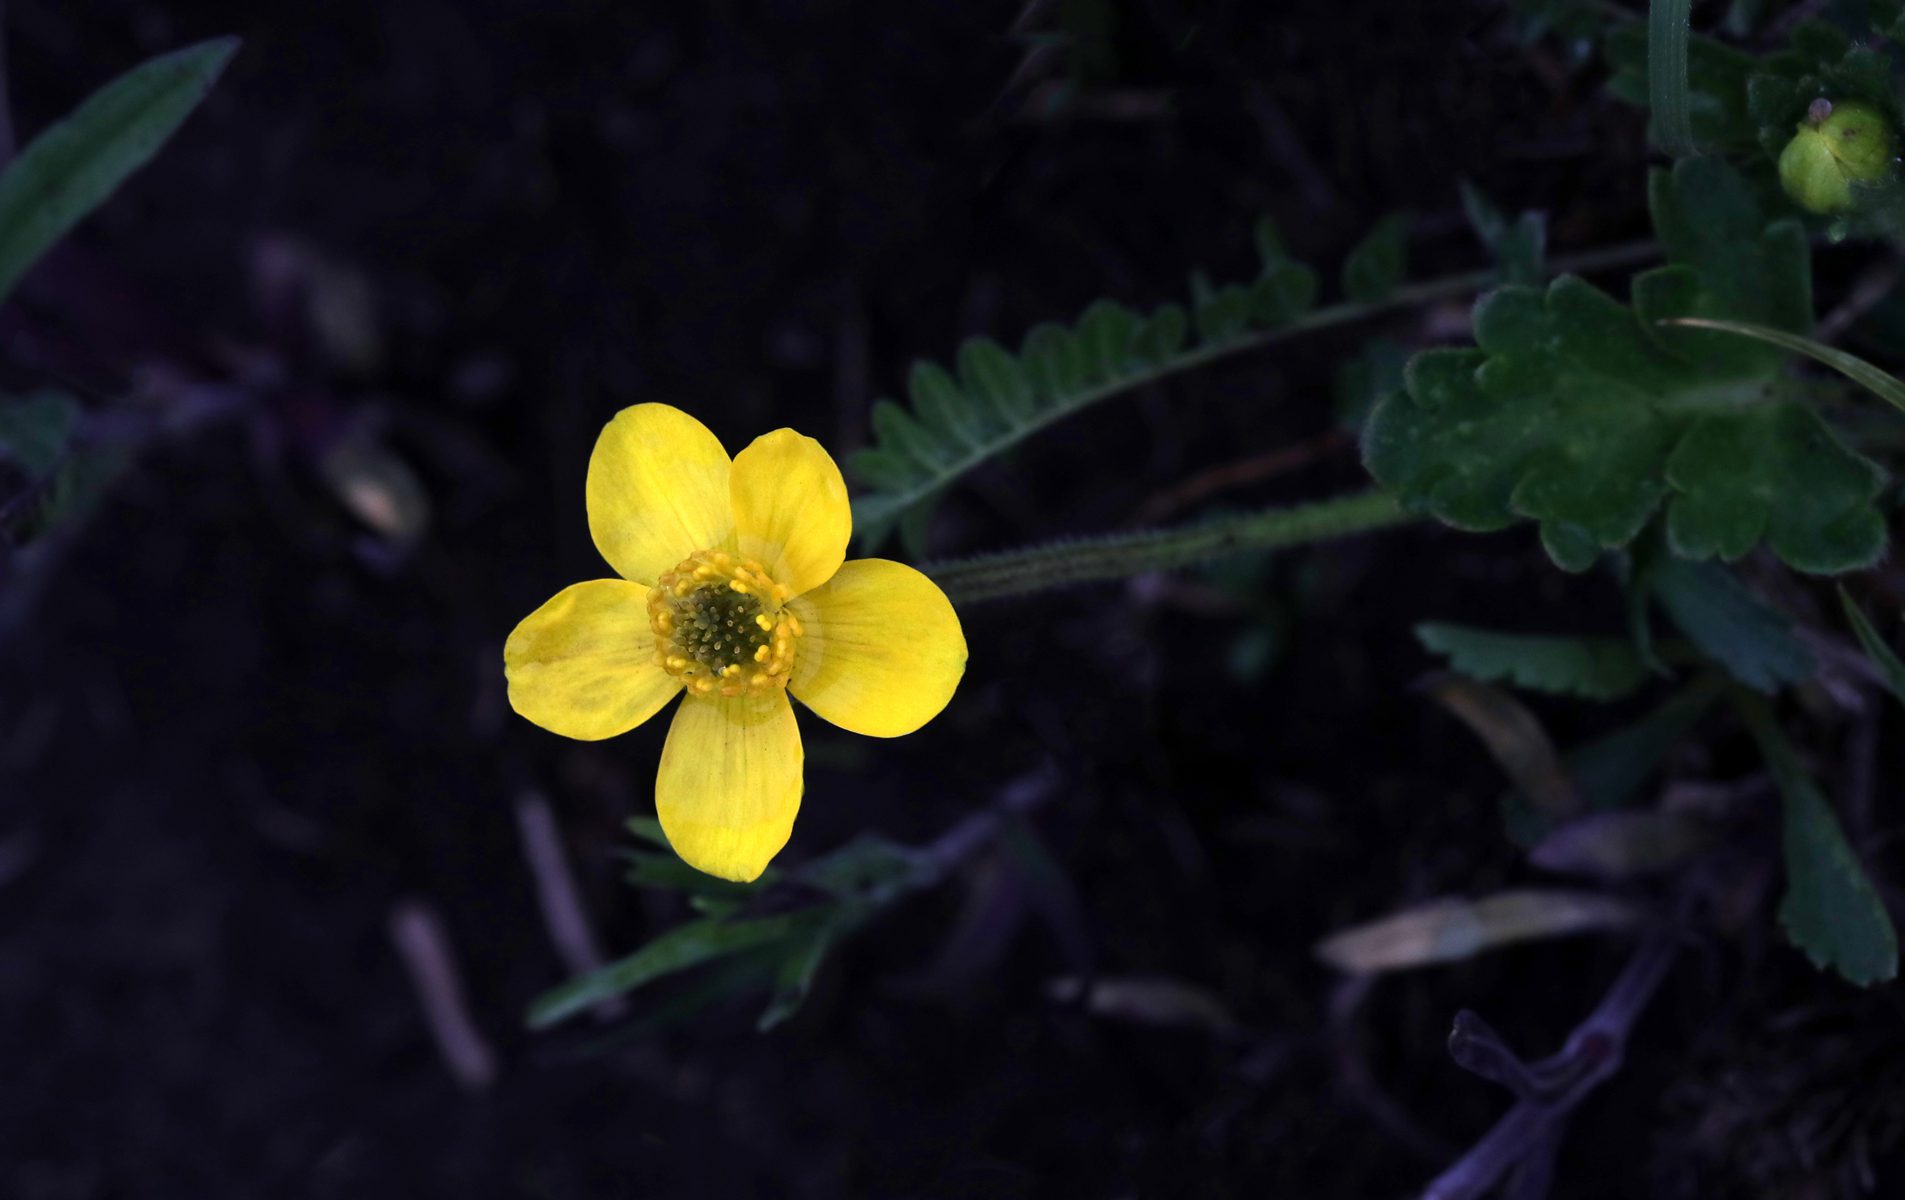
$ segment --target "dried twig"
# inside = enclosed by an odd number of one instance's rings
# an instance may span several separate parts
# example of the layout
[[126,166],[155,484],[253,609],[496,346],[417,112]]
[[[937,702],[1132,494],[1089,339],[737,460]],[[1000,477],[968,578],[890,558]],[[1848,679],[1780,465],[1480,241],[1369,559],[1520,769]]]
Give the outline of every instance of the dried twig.
[[[560,959],[572,974],[581,975],[603,966],[605,961],[563,848],[561,833],[550,805],[542,796],[532,791],[519,796],[515,808],[525,858],[536,881],[536,893],[543,920]],[[595,1012],[599,1019],[613,1020],[627,1011],[621,997],[611,997],[596,1005]]]
[[1886,257],[1862,274],[1842,301],[1820,319],[1813,335],[1817,341],[1833,344],[1860,318],[1891,294],[1899,281],[1903,265],[1897,257]]
[[389,932],[421,1002],[429,1028],[448,1069],[459,1084],[472,1091],[487,1089],[497,1074],[496,1056],[471,1016],[445,928],[436,911],[420,901],[406,899],[393,908],[388,922]]
[[1470,1011],[1458,1014],[1450,1039],[1450,1054],[1466,1069],[1506,1086],[1518,1096],[1514,1107],[1463,1157],[1429,1184],[1421,1200],[1475,1200],[1505,1179],[1507,1200],[1542,1200],[1553,1178],[1555,1156],[1572,1109],[1620,1067],[1630,1031],[1661,983],[1679,948],[1669,933],[1655,933],[1641,945],[1595,1010],[1571,1033],[1562,1052],[1531,1064],[1522,1060],[1485,1021]]
[[1059,772],[1048,762],[1039,768],[1013,780],[1002,789],[999,800],[991,807],[966,817],[917,852],[915,878],[918,886],[929,886],[945,879],[981,850],[990,845],[1011,823],[1041,808],[1055,796]]
[[1140,510],[1133,523],[1139,526],[1153,526],[1183,509],[1229,488],[1264,481],[1315,462],[1335,452],[1353,447],[1354,439],[1346,430],[1336,429],[1311,439],[1207,470],[1151,498]]

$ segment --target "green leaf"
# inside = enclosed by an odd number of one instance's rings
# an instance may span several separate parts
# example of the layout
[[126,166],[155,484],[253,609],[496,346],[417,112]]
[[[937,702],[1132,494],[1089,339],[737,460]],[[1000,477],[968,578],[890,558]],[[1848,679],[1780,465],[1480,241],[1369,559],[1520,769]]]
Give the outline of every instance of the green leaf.
[[1869,12],[1872,30],[1881,36],[1893,41],[1905,41],[1905,0],[1872,0]]
[[1676,693],[1647,716],[1568,751],[1564,762],[1586,808],[1607,811],[1626,804],[1658,769],[1666,756],[1706,712],[1722,690],[1711,673]]
[[1355,303],[1377,303],[1388,297],[1401,282],[1406,270],[1406,239],[1408,226],[1405,214],[1396,213],[1383,218],[1350,252],[1343,267],[1342,288],[1348,298]]
[[986,399],[1005,427],[1023,424],[1036,414],[1036,399],[1032,383],[1020,363],[995,342],[986,338],[967,339],[958,352],[957,363],[961,381],[971,395]]
[[221,38],[151,59],[92,95],[66,119],[44,131],[0,174],[0,299],[9,294],[19,278],[58,240],[105,201],[125,179],[151,159],[207,94],[239,44],[236,38]]
[[58,392],[39,392],[12,401],[0,402],[0,458],[10,459],[28,476],[36,479],[54,468],[66,453],[78,423],[79,407],[71,397]]
[[768,873],[751,883],[740,883],[709,875],[690,866],[669,850],[658,853],[636,850],[627,853],[629,868],[625,875],[625,881],[634,886],[659,888],[693,894],[742,899],[752,896],[775,881]]
[[610,998],[630,992],[656,980],[720,958],[807,935],[822,910],[810,909],[749,920],[700,919],[664,932],[630,956],[576,978],[539,996],[529,1008],[528,1023],[533,1030],[549,1027]]
[[1252,291],[1240,285],[1230,285],[1220,288],[1213,288],[1204,276],[1197,274],[1192,278],[1192,313],[1199,337],[1207,344],[1222,344],[1240,337],[1247,331],[1255,301]]
[[[914,366],[909,382],[910,407],[879,401],[871,413],[872,445],[847,457],[847,470],[872,490],[854,501],[854,526],[863,549],[874,550],[897,530],[922,546],[931,502],[964,474],[1080,408],[1140,384],[1209,360],[1214,349],[1289,327],[1311,313],[1318,287],[1315,271],[1288,258],[1272,223],[1263,221],[1255,233],[1263,268],[1255,281],[1217,286],[1199,274],[1192,279],[1190,305],[1166,303],[1145,315],[1108,299],[1092,303],[1070,327],[1049,322],[1030,329],[1015,353],[986,338],[969,338],[956,352],[956,372],[926,363]],[[1381,250],[1390,236],[1379,226],[1365,273],[1400,272],[1400,227],[1397,223],[1393,262]]]
[[1835,812],[1809,776],[1763,703],[1748,702],[1745,714],[1784,800],[1783,845],[1788,887],[1778,909],[1780,923],[1794,943],[1821,969],[1832,969],[1854,984],[1864,987],[1893,979],[1897,973],[1897,937],[1890,916],[1849,842]]
[[1678,494],[1670,506],[1666,530],[1672,551],[1685,558],[1738,560],[1762,540],[1787,563],[1802,571],[1829,575],[1868,566],[1884,552],[1886,524],[1872,503],[1884,489],[1885,474],[1877,465],[1847,449],[1809,406],[1794,403],[1693,419],[1666,464],[1666,478]]
[[1647,677],[1648,671],[1628,641],[1618,638],[1576,637],[1514,634],[1444,623],[1425,623],[1415,627],[1416,636],[1428,650],[1447,656],[1452,669],[1477,679],[1492,682],[1505,680],[1525,689],[1609,701],[1632,693]]
[[1747,686],[1769,694],[1782,685],[1801,682],[1813,676],[1817,662],[1806,645],[1795,636],[1788,621],[1754,597],[1730,570],[1713,563],[1693,563],[1663,557],[1649,574],[1649,587],[1675,624],[1706,655]]
[[1839,592],[1846,615],[1867,655],[1878,668],[1886,686],[1901,703],[1905,703],[1905,663],[1885,640],[1842,585]]
[[632,835],[639,839],[665,849],[671,848],[658,819],[645,816],[633,816],[627,819],[625,826]]
[[1721,344],[1713,331],[1655,326],[1675,316],[1726,314],[1799,329],[1809,320],[1809,270],[1803,234],[1792,222],[1763,224],[1744,179],[1718,159],[1688,159],[1653,179],[1654,219],[1674,264],[1636,278],[1632,309],[1576,277],[1562,277],[1544,292],[1509,286],[1485,296],[1475,309],[1476,350],[1436,349],[1415,356],[1405,374],[1406,391],[1380,403],[1364,431],[1365,465],[1411,511],[1428,513],[1457,528],[1492,532],[1523,518],[1542,523],[1543,542],[1558,565],[1579,571],[1598,551],[1625,547],[1665,506],[1676,550],[1691,556],[1736,558],[1762,540],[1798,570],[1833,573],[1871,564],[1883,550],[1883,524],[1874,503],[1884,477],[1875,464],[1846,448],[1805,403],[1784,398],[1775,380],[1779,359]]
[[826,955],[854,923],[842,906],[830,919],[817,923],[810,933],[790,945],[776,973],[774,990],[769,1004],[757,1021],[757,1029],[762,1032],[770,1031],[793,1016],[804,1003]]
[[1467,180],[1462,180],[1460,186],[1464,210],[1479,240],[1495,261],[1500,279],[1505,283],[1537,286],[1545,279],[1546,223],[1544,215],[1536,212],[1525,212],[1512,223],[1488,198]]
[[1785,330],[1739,321],[1686,317],[1663,322],[1669,325],[1713,330],[1752,339],[1793,352],[1803,354],[1833,369],[1898,409],[1905,412],[1905,383],[1881,369],[1850,353],[1826,346],[1813,339]]
[[869,898],[910,878],[916,870],[915,851],[872,834],[863,834],[835,850],[805,864],[794,876],[798,881],[843,899]]
[[965,450],[984,444],[988,432],[983,414],[945,369],[928,362],[917,362],[911,371],[908,388],[914,411],[924,426],[939,442]]
[[1689,53],[1691,0],[1650,0],[1648,28],[1648,91],[1657,143],[1670,155],[1682,157],[1692,154],[1695,149],[1692,127],[1689,75]]

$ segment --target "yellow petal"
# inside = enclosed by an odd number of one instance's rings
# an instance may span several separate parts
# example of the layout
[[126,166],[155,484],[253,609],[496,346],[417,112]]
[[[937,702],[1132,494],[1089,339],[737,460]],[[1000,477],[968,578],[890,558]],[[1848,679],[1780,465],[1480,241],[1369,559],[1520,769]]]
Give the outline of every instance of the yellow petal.
[[648,584],[696,551],[731,546],[732,520],[728,480],[730,460],[717,438],[695,418],[666,404],[646,403],[621,410],[602,431],[590,459],[585,490],[590,529],[597,549],[623,578]]
[[841,472],[825,449],[816,440],[785,428],[761,436],[735,457],[730,484],[738,547],[743,557],[756,559],[767,567],[769,575],[797,595],[825,583],[841,565],[851,534],[851,507]]
[[620,579],[583,582],[566,588],[521,621],[506,641],[504,652],[509,701],[517,713],[552,732],[583,740],[598,740],[628,731],[654,715],[680,688],[680,683],[652,661],[656,647],[646,607],[647,587]]
[[968,652],[957,615],[943,592],[926,576],[906,565],[877,558],[846,562],[828,583],[789,604],[804,626],[790,680],[792,694],[825,719],[845,729],[870,736],[891,737],[913,732],[942,710],[954,693],[965,667]]
[[684,861],[707,874],[744,882],[755,880],[788,840],[802,794],[803,751],[791,704],[780,691],[764,696],[728,698],[687,696],[671,725],[661,758],[656,785],[657,816],[670,843]]

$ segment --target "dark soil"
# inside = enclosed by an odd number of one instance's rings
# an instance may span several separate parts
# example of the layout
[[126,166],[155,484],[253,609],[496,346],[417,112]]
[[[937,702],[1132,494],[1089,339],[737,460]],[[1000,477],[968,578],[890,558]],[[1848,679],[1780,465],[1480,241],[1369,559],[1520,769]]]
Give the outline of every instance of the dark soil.
[[[1033,822],[1058,874],[1034,885],[1006,859],[891,913],[838,954],[792,1025],[757,1035],[754,1000],[719,1005],[602,1055],[522,1031],[528,1000],[566,976],[538,909],[514,806],[529,791],[553,804],[604,944],[621,954],[684,916],[679,902],[619,882],[620,822],[649,808],[662,721],[605,744],[566,743],[513,716],[502,695],[501,642],[516,620],[566,583],[607,574],[588,541],[581,482],[595,432],[622,405],[664,399],[701,416],[731,448],[785,423],[847,450],[864,443],[869,402],[973,332],[1008,339],[1106,295],[1145,305],[1180,296],[1189,270],[1252,274],[1251,224],[1266,211],[1324,276],[1377,217],[1407,207],[1415,276],[1478,266],[1455,186],[1467,176],[1508,206],[1548,209],[1558,250],[1609,244],[1644,232],[1641,120],[1548,50],[1518,48],[1501,5],[1120,0],[1102,52],[1032,64],[1013,4],[243,3],[38,0],[6,7],[14,121],[30,134],[136,60],[210,35],[246,38],[229,75],[163,156],[75,239],[86,259],[37,272],[21,303],[75,339],[57,377],[13,343],[12,385],[65,380],[102,411],[156,363],[231,382],[237,346],[282,368],[229,414],[162,435],[43,577],[0,647],[0,1187],[5,1197],[714,1197],[1405,1196],[1506,1108],[1505,1093],[1456,1069],[1441,1049],[1455,1011],[1473,1006],[1531,1055],[1552,1051],[1619,969],[1623,945],[1583,938],[1384,982],[1357,1019],[1369,1068],[1414,1133],[1374,1116],[1327,1034],[1335,978],[1310,951],[1330,931],[1414,900],[1526,880],[1495,811],[1502,781],[1476,743],[1410,686],[1430,664],[1408,629],[1431,617],[1617,629],[1612,584],[1555,573],[1529,537],[1400,531],[1236,570],[970,608],[971,669],[952,708],[918,736],[875,745],[809,720],[807,802],[784,861],[811,859],[864,829],[924,843],[1034,770],[1056,771],[1056,798]],[[1335,366],[1376,332],[1411,343],[1460,332],[1460,304],[1289,343],[1075,417],[957,490],[934,526],[936,554],[1126,527],[1154,496],[1208,468],[1330,432]],[[1555,1197],[1734,1194],[1709,1090],[1783,1008],[1861,1004],[1777,943],[1688,956],[1639,1030],[1627,1068],[1583,1109],[1564,1150]],[[413,555],[377,554],[311,470],[340,432],[364,422],[423,479],[434,521]],[[388,924],[411,901],[441,916],[475,1022],[501,1062],[488,1089],[460,1088],[442,1062]],[[1050,998],[1051,979],[1085,973],[1176,978],[1218,997],[1246,1034],[1098,1018]],[[254,282],[260,261],[287,248],[365,285],[338,302],[376,332],[376,350],[347,363]],[[1343,448],[1216,504],[1292,501],[1358,486],[1354,452]],[[1606,726],[1607,715],[1560,703],[1541,710],[1564,742]],[[1008,914],[969,938],[962,913],[998,901]]]

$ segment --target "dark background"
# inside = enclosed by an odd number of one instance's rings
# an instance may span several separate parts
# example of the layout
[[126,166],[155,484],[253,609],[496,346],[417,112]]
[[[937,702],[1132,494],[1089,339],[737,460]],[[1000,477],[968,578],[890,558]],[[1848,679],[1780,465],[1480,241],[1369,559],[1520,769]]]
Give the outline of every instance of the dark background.
[[[807,719],[807,802],[783,862],[805,861],[864,829],[923,843],[1038,770],[1057,782],[1035,825],[1056,877],[988,858],[962,882],[898,908],[836,956],[795,1022],[759,1036],[755,1000],[719,1005],[603,1056],[522,1032],[525,1004],[565,975],[538,911],[514,805],[532,791],[554,807],[602,942],[618,955],[684,917],[679,900],[622,886],[623,819],[648,811],[663,721],[602,745],[562,742],[507,711],[500,645],[515,621],[568,582],[608,574],[590,547],[581,498],[589,445],[618,407],[661,399],[696,413],[732,448],[786,423],[844,452],[864,443],[869,403],[973,332],[1008,340],[1106,295],[1143,307],[1181,296],[1188,271],[1252,275],[1251,224],[1266,211],[1325,277],[1378,216],[1407,207],[1415,277],[1482,265],[1455,192],[1465,175],[1510,207],[1546,208],[1559,251],[1643,234],[1642,124],[1553,48],[1519,47],[1501,4],[1302,3],[908,4],[399,3],[249,4],[102,0],[5,6],[14,121],[27,136],[143,57],[226,32],[246,39],[226,77],[163,155],[26,285],[11,385],[64,381],[105,413],[157,370],[215,382],[231,405],[189,422],[144,408],[140,459],[87,526],[13,593],[0,651],[0,1197],[273,1196],[1382,1196],[1407,1194],[1500,1114],[1504,1094],[1453,1067],[1440,1048],[1455,1010],[1474,1005],[1529,1053],[1547,1053],[1600,994],[1623,948],[1576,940],[1381,984],[1346,1039],[1310,946],[1334,929],[1428,895],[1483,891],[1521,877],[1494,810],[1501,783],[1476,745],[1408,686],[1428,665],[1408,627],[1430,617],[1615,628],[1612,586],[1558,576],[1521,533],[1480,540],[1416,529],[1207,573],[969,608],[970,671],[951,708],[918,736],[876,745]],[[1316,441],[1306,464],[1211,503],[1295,501],[1360,485],[1330,400],[1337,365],[1375,333],[1413,343],[1460,335],[1461,303],[1290,342],[1076,416],[959,487],[933,527],[938,555],[1126,527],[1163,491],[1234,459]],[[1739,992],[1719,951],[1675,974],[1620,1075],[1574,1123],[1556,1196],[1733,1193],[1688,1179],[1715,1151],[1702,1085],[1786,988],[1840,996],[1776,946],[1767,982]],[[474,1020],[501,1065],[487,1089],[459,1088],[438,1055],[388,922],[408,902],[441,918]],[[379,552],[312,469],[343,432],[366,430],[421,478],[433,519],[412,553]],[[1049,980],[1088,971],[1178,979],[1219,999],[1242,1033],[1093,1017],[1048,995]],[[257,278],[288,254],[364,333],[343,356]],[[1342,1058],[1347,1039],[1407,1115],[1384,1124]],[[1096,13],[1112,24],[1068,53],[1031,55],[1037,34],[1089,31]],[[1568,737],[1605,718],[1560,704],[1543,712]]]

